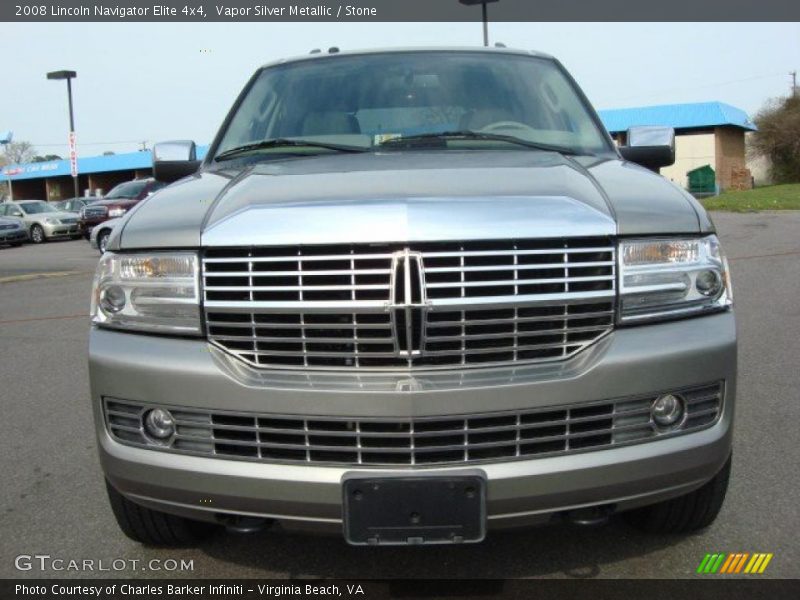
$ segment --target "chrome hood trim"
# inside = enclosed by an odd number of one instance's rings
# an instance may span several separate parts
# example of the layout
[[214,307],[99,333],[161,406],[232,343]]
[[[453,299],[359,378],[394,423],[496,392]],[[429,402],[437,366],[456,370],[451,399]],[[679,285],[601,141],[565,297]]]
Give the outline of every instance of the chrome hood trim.
[[580,201],[565,196],[512,196],[495,198],[479,197],[374,199],[355,201],[349,200],[309,202],[277,202],[252,206],[239,210],[207,228],[200,236],[204,247],[313,244],[442,241],[481,239],[546,238],[584,236],[610,236],[616,234],[616,224],[611,217]]
[[325,155],[272,161],[251,165],[229,164],[205,170],[173,184],[134,206],[121,234],[111,240],[111,248],[196,248],[200,246],[272,245],[356,242],[360,243],[579,236],[671,234],[689,234],[713,229],[701,207],[685,193],[658,175],[622,161],[598,157],[565,157],[549,151],[431,151]]

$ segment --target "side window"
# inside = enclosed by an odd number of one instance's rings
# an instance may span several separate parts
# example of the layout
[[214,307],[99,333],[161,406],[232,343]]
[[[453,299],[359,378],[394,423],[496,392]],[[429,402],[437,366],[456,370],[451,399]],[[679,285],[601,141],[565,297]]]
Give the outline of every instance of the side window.
[[7,204],[8,203],[3,203],[1,204],[0,205],[0,217],[5,216],[6,216]]

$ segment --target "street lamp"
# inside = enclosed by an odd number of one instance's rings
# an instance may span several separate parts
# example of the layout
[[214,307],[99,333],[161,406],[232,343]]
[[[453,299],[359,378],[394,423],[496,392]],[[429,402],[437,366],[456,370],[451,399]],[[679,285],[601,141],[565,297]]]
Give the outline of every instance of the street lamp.
[[[4,146],[4,147],[11,143],[13,138],[13,132],[9,130],[0,134],[0,145]],[[13,189],[11,177],[11,173],[7,173],[8,183],[8,188],[9,198],[13,201]]]
[[74,188],[74,197],[80,197],[79,190],[76,149],[75,144],[75,131],[73,111],[73,105],[71,83],[71,79],[77,76],[76,71],[65,70],[61,70],[47,73],[47,80],[62,80],[66,79],[67,83],[68,99],[70,126],[69,143],[71,166]]
[[481,3],[482,9],[483,30],[484,46],[489,46],[488,35],[488,23],[487,4],[490,3],[497,2],[500,0],[459,0],[460,3],[467,6],[473,6]]

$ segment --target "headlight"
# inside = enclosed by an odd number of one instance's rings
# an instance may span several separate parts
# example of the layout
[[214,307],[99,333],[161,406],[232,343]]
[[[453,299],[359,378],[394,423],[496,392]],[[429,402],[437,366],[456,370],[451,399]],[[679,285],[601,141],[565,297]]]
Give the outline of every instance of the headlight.
[[722,254],[719,241],[715,235],[700,238],[623,240],[620,244],[620,293],[621,297],[620,320],[624,323],[633,323],[645,320],[671,318],[727,308],[733,301],[727,262]]
[[105,327],[149,332],[193,335],[201,333],[198,266],[197,254],[192,252],[118,254],[106,252],[101,258],[95,274],[91,306],[92,322]]
[[56,218],[53,218],[49,217],[44,219],[45,223],[49,225],[56,225],[60,224],[60,220]]
[[114,218],[123,216],[127,211],[127,209],[123,208],[113,208],[108,211],[108,216]]

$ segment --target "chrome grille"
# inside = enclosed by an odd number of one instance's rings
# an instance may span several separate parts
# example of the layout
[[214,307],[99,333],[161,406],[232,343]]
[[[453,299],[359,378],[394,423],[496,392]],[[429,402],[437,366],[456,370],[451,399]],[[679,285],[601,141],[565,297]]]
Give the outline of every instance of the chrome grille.
[[663,438],[707,428],[715,423],[721,414],[723,387],[720,382],[681,390],[671,390],[686,400],[687,417],[677,429],[660,432],[651,421],[650,408],[658,393],[580,405],[551,407],[532,410],[406,419],[309,417],[305,416],[236,413],[187,409],[171,409],[177,424],[176,436],[164,443],[149,440],[144,431],[143,420],[149,405],[110,398],[105,398],[105,417],[108,428],[116,439],[126,443],[160,450],[266,462],[323,463],[350,465],[432,465],[529,458],[602,449]]
[[77,217],[71,217],[67,218],[64,218],[60,219],[60,223],[63,224],[74,224],[78,221]]
[[204,297],[209,340],[253,366],[284,368],[341,368],[390,369],[466,367],[566,359],[609,332],[613,328],[615,293],[615,248],[608,238],[573,239],[335,246],[231,248],[206,249],[203,259]]
[[84,218],[93,218],[106,216],[108,211],[107,207],[103,206],[99,206],[97,207],[84,207],[82,213]]

